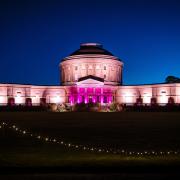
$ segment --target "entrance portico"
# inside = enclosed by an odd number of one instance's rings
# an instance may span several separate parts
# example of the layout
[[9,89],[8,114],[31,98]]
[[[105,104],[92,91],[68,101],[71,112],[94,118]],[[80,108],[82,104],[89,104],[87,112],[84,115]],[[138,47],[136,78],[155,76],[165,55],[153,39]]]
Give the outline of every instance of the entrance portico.
[[106,103],[110,103],[113,101],[112,94],[111,90],[107,88],[104,87],[104,79],[90,75],[79,79],[74,88],[74,89],[71,90],[70,94],[70,98],[69,100],[71,104],[78,103],[86,103],[84,104],[91,103],[102,103],[100,104]]

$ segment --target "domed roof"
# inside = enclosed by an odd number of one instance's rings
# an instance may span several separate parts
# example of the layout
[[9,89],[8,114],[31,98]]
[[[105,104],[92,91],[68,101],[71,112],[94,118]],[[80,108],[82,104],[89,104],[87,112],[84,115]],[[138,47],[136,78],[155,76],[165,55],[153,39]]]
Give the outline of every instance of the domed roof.
[[69,55],[71,56],[76,55],[91,54],[95,54],[108,55],[113,56],[113,54],[108,51],[102,48],[104,47],[100,44],[98,43],[84,43],[80,45],[80,49],[77,50],[71,54]]

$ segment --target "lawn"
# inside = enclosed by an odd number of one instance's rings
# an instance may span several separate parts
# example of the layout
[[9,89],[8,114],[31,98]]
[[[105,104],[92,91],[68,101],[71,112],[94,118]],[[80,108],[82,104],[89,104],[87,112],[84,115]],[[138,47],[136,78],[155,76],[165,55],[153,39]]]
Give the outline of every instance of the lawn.
[[[15,125],[22,129],[32,133],[36,135],[40,135],[44,137],[53,137],[58,140],[62,140],[68,144],[69,143],[90,147],[95,147],[103,149],[119,149],[130,152],[136,152],[153,151],[158,152],[162,151],[166,152],[171,151],[176,151],[180,150],[180,113],[168,112],[133,112],[111,113],[90,113],[86,112],[76,113],[61,113],[39,112],[0,112],[0,120],[8,123],[8,125]],[[52,168],[69,169],[75,168],[75,170],[85,168],[86,170],[91,168],[104,170],[107,169],[115,170],[120,167],[132,167],[133,170],[136,167],[141,167],[141,171],[144,167],[155,167],[160,166],[166,169],[171,166],[171,170],[180,165],[180,155],[136,155],[129,155],[100,152],[93,152],[80,149],[80,150],[52,142],[46,142],[30,136],[15,132],[14,130],[5,128],[6,129],[0,129],[0,140],[1,144],[0,151],[0,163],[1,169],[8,168],[31,167],[45,168],[48,167],[48,170]]]

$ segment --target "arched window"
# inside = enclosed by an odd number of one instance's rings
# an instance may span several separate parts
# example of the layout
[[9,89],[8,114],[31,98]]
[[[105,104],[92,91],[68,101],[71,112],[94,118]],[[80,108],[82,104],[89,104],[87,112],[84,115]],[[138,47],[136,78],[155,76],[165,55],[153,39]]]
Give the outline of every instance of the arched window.
[[26,106],[32,106],[32,99],[30,98],[26,98]]
[[78,74],[75,74],[75,81],[79,80],[78,79]]
[[136,99],[136,104],[138,105],[142,105],[143,103],[143,99],[140,97]]
[[168,104],[174,104],[175,102],[173,97],[169,97],[168,100]]
[[10,106],[14,106],[15,104],[15,99],[13,97],[9,97],[11,98],[8,98],[8,105]]
[[151,97],[151,105],[156,105],[157,104],[157,100],[154,96],[152,99]]
[[46,98],[40,98],[40,106],[45,106],[46,104]]

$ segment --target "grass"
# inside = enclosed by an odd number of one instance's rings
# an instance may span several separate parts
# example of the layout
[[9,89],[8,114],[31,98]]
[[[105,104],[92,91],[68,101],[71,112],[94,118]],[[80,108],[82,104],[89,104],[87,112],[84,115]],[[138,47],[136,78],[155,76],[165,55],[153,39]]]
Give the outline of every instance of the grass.
[[[152,150],[163,151],[180,149],[180,113],[169,112],[165,113],[142,112],[104,113],[89,113],[85,112],[81,113],[64,113],[34,112],[0,112],[0,120],[8,122],[10,124],[16,124],[23,129],[26,129],[32,132],[59,138],[63,138],[66,142],[70,142],[78,144],[89,145],[100,147],[106,147],[121,148],[135,151]],[[180,155],[164,156],[145,156],[141,157],[137,156],[127,156],[99,153],[88,152],[76,150],[59,145],[57,145],[36,140],[30,137],[20,135],[11,130],[0,130],[0,167],[55,167],[62,168],[66,167],[87,168],[108,168],[115,169],[119,167],[131,167],[160,166],[167,167],[176,165],[180,166]]]

